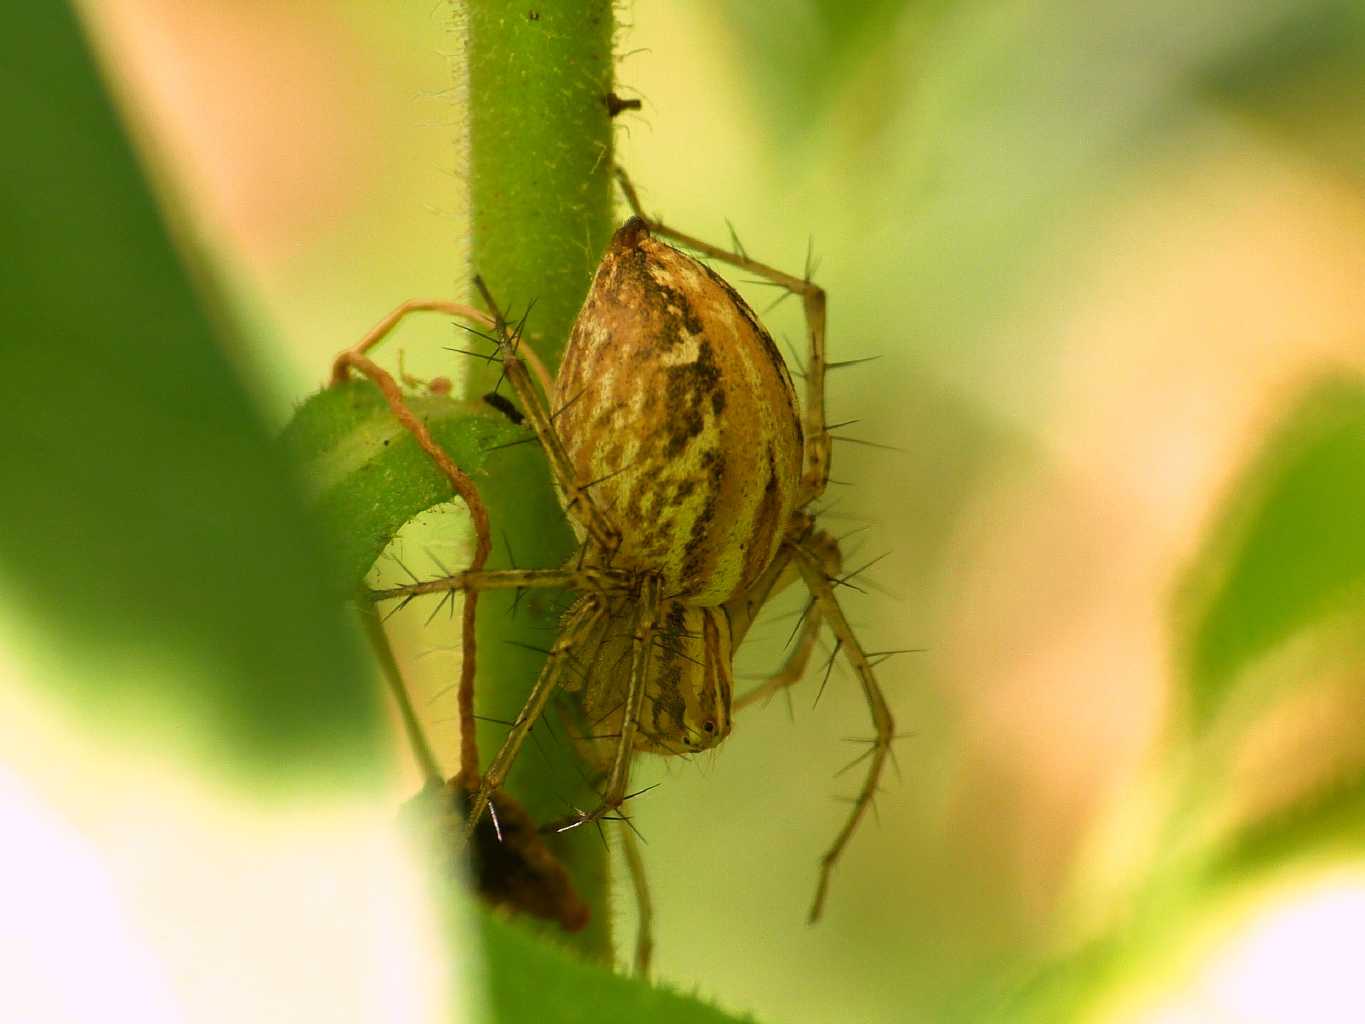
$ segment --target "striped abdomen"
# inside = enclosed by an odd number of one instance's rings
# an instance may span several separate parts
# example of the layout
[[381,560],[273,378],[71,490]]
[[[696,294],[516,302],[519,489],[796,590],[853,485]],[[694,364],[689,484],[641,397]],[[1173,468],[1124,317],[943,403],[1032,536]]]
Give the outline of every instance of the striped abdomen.
[[652,238],[643,222],[633,218],[615,234],[574,326],[555,387],[556,424],[581,482],[596,482],[590,492],[623,536],[613,566],[661,575],[665,594],[698,605],[718,605],[744,590],[772,560],[793,508],[801,471],[801,429],[789,373],[772,340],[743,299],[717,275],[692,258]]

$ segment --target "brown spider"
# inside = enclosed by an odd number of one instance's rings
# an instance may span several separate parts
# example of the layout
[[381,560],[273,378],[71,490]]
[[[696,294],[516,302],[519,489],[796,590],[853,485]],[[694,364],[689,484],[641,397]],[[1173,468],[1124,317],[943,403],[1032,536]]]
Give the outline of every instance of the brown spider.
[[[363,354],[411,311],[436,309],[479,324],[495,333],[504,372],[547,457],[562,503],[583,546],[569,565],[559,569],[483,571],[488,526],[476,490],[408,412],[405,420],[471,506],[480,542],[471,570],[371,594],[375,600],[454,590],[467,592],[461,719],[472,724],[473,605],[479,591],[520,588],[570,589],[580,595],[563,617],[561,631],[527,700],[485,774],[467,742],[463,777],[477,781],[465,830],[471,834],[557,690],[574,692],[592,734],[577,739],[586,756],[606,774],[600,806],[574,816],[565,827],[601,819],[627,800],[630,764],[635,753],[680,754],[712,748],[730,734],[732,712],[799,680],[821,625],[827,624],[862,686],[875,730],[866,753],[867,771],[848,817],[823,857],[810,920],[822,912],[832,869],[874,798],[894,734],[892,717],[866,654],[840,607],[834,588],[840,562],[837,541],[816,529],[809,507],[828,486],[831,440],[825,417],[825,293],[817,285],[673,230],[644,214],[628,178],[618,175],[634,215],[616,233],[596,272],[553,384],[531,356],[548,398],[541,395],[503,318],[478,280],[493,317],[460,303],[417,301],[400,307],[336,362],[336,379],[357,367],[384,386],[383,374]],[[716,272],[658,239],[662,237],[765,278],[802,297],[809,338],[804,403],[798,404],[787,367],[771,338],[744,300]],[[733,653],[771,595],[800,578],[812,595],[799,640],[784,670],[738,701],[733,698]],[[638,855],[627,836],[627,861],[641,893]],[[401,396],[389,378],[386,393],[401,417]]]

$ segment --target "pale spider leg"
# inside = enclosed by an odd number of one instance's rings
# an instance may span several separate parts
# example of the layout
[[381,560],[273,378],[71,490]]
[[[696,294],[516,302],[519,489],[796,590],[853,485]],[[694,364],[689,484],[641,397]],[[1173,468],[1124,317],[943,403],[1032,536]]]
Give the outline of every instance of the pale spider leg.
[[333,362],[332,384],[339,384],[347,379],[349,368],[356,365],[356,359],[363,356],[372,348],[387,337],[406,316],[415,312],[442,312],[455,317],[476,322],[491,330],[495,327],[495,322],[488,314],[471,306],[447,300],[433,299],[411,299],[401,304],[384,317],[364,336],[355,345],[339,354]]
[[[779,671],[750,691],[734,700],[733,709],[737,711],[769,699],[778,692],[799,682],[803,677],[824,619],[817,602],[812,599],[812,605],[805,609],[794,648]],[[784,545],[767,572],[741,598],[744,611],[740,618],[742,629],[735,641],[736,647],[758,611],[775,594],[783,590],[799,578],[799,572],[792,563],[791,548]],[[823,532],[808,533],[809,519],[796,521],[797,533],[790,537],[818,555],[827,578],[834,579],[838,574],[843,561],[837,539]],[[732,610],[732,623],[736,617]]]
[[541,393],[548,406],[554,391],[553,380],[545,364],[531,346],[523,342],[518,351],[524,352],[524,358],[529,365],[541,389]]
[[573,648],[590,634],[597,621],[607,611],[594,595],[577,603],[569,612],[562,629],[527,699],[488,770],[482,779],[471,803],[465,830],[466,838],[472,835],[494,791],[502,785],[533,726],[539,720],[560,682]]
[[622,721],[609,771],[602,803],[590,812],[580,812],[555,830],[566,831],[600,819],[623,804],[627,798],[629,770],[644,704],[647,697],[646,680],[654,633],[660,618],[662,600],[661,583],[657,576],[647,575],[642,578],[631,640],[631,665],[626,694],[622,706]]
[[801,297],[807,326],[808,352],[805,374],[805,400],[802,407],[803,451],[802,481],[795,503],[796,508],[804,507],[822,495],[828,483],[832,443],[826,423],[825,402],[826,349],[825,340],[827,302],[825,291],[806,278],[799,278],[752,259],[745,253],[728,251],[667,226],[644,212],[637,193],[627,174],[618,165],[616,173],[621,189],[633,213],[645,222],[650,231],[677,242],[707,256],[759,275]]
[[757,703],[766,701],[782,690],[799,682],[804,676],[823,622],[818,611],[812,608],[803,621],[796,645],[779,670],[760,684],[733,701],[733,710],[738,712]]
[[583,820],[599,818],[606,811],[620,807],[626,797],[629,778],[629,769],[645,697],[648,663],[652,648],[652,638],[660,617],[662,596],[659,577],[645,576],[642,582],[635,628],[632,640],[633,654],[620,735],[612,762],[603,805]]
[[[411,700],[386,633],[373,604],[362,603],[359,612],[362,622],[378,660],[380,669],[398,707],[408,742],[428,787],[441,788],[444,783],[442,772]],[[472,729],[461,737],[462,750],[466,744],[476,751],[474,759],[477,763],[476,739]]]
[[[475,551],[470,564],[472,571],[480,571],[492,549],[487,513],[474,484],[435,442],[423,422],[412,413],[392,377],[367,357],[366,352],[384,340],[407,315],[417,312],[438,312],[474,322],[500,334],[500,349],[510,381],[528,412],[538,437],[548,454],[552,470],[556,469],[555,450],[561,454],[560,469],[568,461],[529,380],[524,364],[507,343],[502,320],[463,303],[434,299],[413,299],[401,304],[379,321],[362,339],[334,359],[332,383],[343,382],[352,368],[370,378],[380,389],[393,412],[453,484],[469,509],[476,533]],[[462,614],[462,666],[457,702],[462,738],[473,734],[474,726],[475,632],[477,590],[471,589]],[[578,487],[571,474],[558,480],[563,492],[570,497],[568,511],[582,506],[589,521],[585,523],[595,540],[604,535],[608,554],[615,548],[617,535],[604,520],[587,494]],[[475,745],[461,742],[461,773],[467,781],[479,778],[479,770]],[[549,377],[538,358],[534,364],[544,387]]]
[[836,641],[861,683],[876,734],[872,742],[870,761],[864,782],[853,802],[853,807],[848,819],[821,860],[820,877],[808,920],[814,922],[821,914],[833,867],[876,794],[880,777],[894,737],[894,720],[867,657],[839,604],[820,557],[799,544],[792,544],[793,559],[825,620],[832,628]]
[[653,947],[653,910],[645,868],[635,837],[629,822],[622,822],[620,828],[623,855],[636,900],[638,915],[634,964],[635,975],[643,979],[649,978]]
[[474,592],[516,589],[561,589],[604,594],[624,592],[629,583],[629,573],[588,567],[583,569],[543,570],[499,570],[467,571],[415,583],[368,591],[366,596],[372,603],[397,598],[409,599],[422,595],[452,591]]
[[547,456],[551,471],[561,492],[565,512],[579,520],[591,538],[603,551],[608,562],[620,543],[620,533],[593,500],[585,486],[579,483],[575,469],[555,428],[547,407],[536,392],[525,364],[517,354],[517,341],[507,334],[507,325],[483,280],[476,276],[473,282],[494,314],[504,373],[521,403],[524,413]]
[[[475,484],[434,440],[424,422],[411,411],[393,377],[364,354],[390,333],[400,320],[409,313],[421,310],[437,310],[462,316],[476,311],[458,304],[432,300],[410,300],[393,311],[354,346],[338,355],[333,364],[333,386],[344,382],[352,367],[370,379],[380,390],[393,414],[436,464],[466,505],[475,531],[476,542],[470,565],[473,570],[481,570],[492,550],[488,513]],[[467,780],[478,777],[477,751],[474,744],[462,742],[474,733],[474,684],[476,672],[475,631],[477,596],[472,593],[463,608],[461,676],[457,700],[461,737],[461,772]]]
[[[623,857],[637,905],[637,921],[634,969],[637,976],[648,980],[653,952],[653,908],[646,871],[635,830],[629,821],[619,822]],[[576,733],[569,727],[565,730],[584,764],[598,765],[598,752],[594,740]],[[579,816],[574,816],[561,825],[548,824],[542,830],[560,831],[580,823]],[[605,767],[600,772],[605,776]]]
[[[386,338],[407,315],[417,312],[438,312],[474,322],[499,334],[499,349],[505,372],[550,462],[551,469],[565,497],[566,511],[577,516],[600,546],[609,553],[619,544],[619,535],[577,481],[562,445],[552,427],[544,402],[536,392],[522,357],[506,336],[504,320],[468,305],[448,300],[430,299],[412,299],[401,304],[383,318],[356,344],[338,355],[334,361],[332,383],[344,381],[350,368],[357,368],[383,387],[375,373],[388,375],[365,357],[365,353]],[[553,391],[547,368],[529,347],[527,355],[543,388]],[[476,283],[491,308],[497,310],[482,281],[476,278]],[[441,464],[434,451],[424,443],[423,447]]]

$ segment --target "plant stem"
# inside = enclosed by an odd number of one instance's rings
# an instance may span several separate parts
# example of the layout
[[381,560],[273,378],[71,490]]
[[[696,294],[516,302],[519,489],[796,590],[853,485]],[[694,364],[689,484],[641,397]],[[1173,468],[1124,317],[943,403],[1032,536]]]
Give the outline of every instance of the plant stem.
[[[606,98],[612,88],[612,4],[607,0],[560,0],[542,9],[527,6],[535,0],[468,0],[469,146],[468,158],[473,269],[484,277],[499,304],[515,314],[534,301],[528,336],[547,366],[556,367],[594,270],[612,232],[612,133]],[[484,368],[469,378],[469,387],[481,395],[497,377],[496,368]]]
[[[472,230],[471,275],[480,274],[507,315],[517,318],[533,303],[524,338],[554,373],[571,327],[612,229],[612,131],[606,99],[612,88],[613,9],[610,0],[562,0],[539,7],[537,0],[466,0],[468,99],[468,173]],[[565,602],[530,591],[514,606],[511,594],[484,594],[479,607],[477,711],[486,718],[512,722],[527,696],[555,634]],[[483,488],[492,523],[495,551],[490,567],[548,568],[563,565],[574,552],[575,542],[548,483],[496,474]],[[590,774],[563,733],[548,722],[538,725],[505,787],[540,822],[563,817],[573,807],[591,808],[599,798],[585,780]],[[592,922],[574,940],[586,953],[603,959],[611,956],[607,891],[607,853],[595,830],[584,828],[555,837],[553,845],[592,911]],[[498,368],[472,364],[465,385],[466,397],[478,398],[497,385]],[[480,728],[480,748],[486,760],[501,743],[507,728],[489,721]]]

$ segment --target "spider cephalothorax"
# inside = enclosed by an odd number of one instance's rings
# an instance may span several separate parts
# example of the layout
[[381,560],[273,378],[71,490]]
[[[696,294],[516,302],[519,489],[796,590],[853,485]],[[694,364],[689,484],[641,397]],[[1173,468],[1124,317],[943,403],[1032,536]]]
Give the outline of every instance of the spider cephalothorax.
[[[730,734],[733,693],[733,646],[729,619],[724,607],[699,607],[668,599],[662,605],[644,681],[644,701],[632,744],[635,751],[668,755],[690,753],[713,747]],[[565,684],[566,689],[578,693],[585,730],[597,750],[597,760],[607,763],[624,723],[630,679],[632,644],[631,626],[639,609],[627,598],[595,615],[600,598],[587,596],[566,615],[566,623],[572,624],[579,613],[593,618],[593,625],[583,638],[577,671]]]

